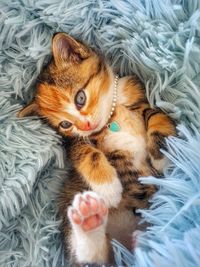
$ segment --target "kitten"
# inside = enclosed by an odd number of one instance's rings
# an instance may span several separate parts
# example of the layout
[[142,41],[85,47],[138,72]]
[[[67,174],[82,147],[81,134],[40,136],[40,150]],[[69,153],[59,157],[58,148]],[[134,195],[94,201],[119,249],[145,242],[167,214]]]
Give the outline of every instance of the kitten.
[[113,74],[112,70],[99,55],[85,45],[64,33],[58,33],[53,37],[52,46],[53,58],[40,76],[35,97],[32,103],[19,112],[20,117],[35,113],[47,119],[50,125],[65,137],[65,145],[71,164],[70,174],[64,183],[59,199],[59,213],[63,221],[62,226],[66,251],[69,253],[71,265],[98,264],[110,263],[112,255],[111,251],[110,238],[115,238],[129,247],[131,240],[131,233],[137,227],[138,217],[134,213],[134,209],[147,207],[149,199],[155,191],[154,186],[141,184],[137,181],[139,176],[160,175],[167,161],[159,150],[165,145],[165,137],[176,134],[174,122],[165,114],[157,109],[151,109],[145,95],[144,89],[140,81],[135,77],[129,77],[119,78]]

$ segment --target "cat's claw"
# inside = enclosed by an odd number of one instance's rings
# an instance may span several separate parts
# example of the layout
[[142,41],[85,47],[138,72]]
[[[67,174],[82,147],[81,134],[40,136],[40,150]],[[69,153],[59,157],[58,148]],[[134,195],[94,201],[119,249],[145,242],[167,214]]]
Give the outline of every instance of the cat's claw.
[[105,225],[107,221],[108,209],[105,204],[104,200],[95,193],[90,191],[85,192],[77,194],[74,198],[72,205],[68,209],[68,217],[72,225],[78,226],[84,231],[89,231],[97,229],[102,225]]

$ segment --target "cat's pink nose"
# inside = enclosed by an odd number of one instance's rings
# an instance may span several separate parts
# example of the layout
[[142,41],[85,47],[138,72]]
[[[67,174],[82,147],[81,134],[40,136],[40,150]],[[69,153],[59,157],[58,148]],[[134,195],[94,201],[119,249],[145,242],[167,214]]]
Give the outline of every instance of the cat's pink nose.
[[86,121],[85,128],[86,131],[91,130],[91,126],[89,120],[87,123]]
[[79,129],[83,131],[88,131],[92,129],[92,128],[89,121],[85,122],[85,123],[81,125],[81,128],[79,125]]

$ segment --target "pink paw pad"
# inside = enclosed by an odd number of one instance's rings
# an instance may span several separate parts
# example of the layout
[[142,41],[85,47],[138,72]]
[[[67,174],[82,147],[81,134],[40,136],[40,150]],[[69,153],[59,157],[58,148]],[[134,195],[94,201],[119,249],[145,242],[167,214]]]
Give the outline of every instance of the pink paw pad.
[[108,211],[108,210],[104,202],[96,193],[92,192],[85,192],[81,194],[77,194],[74,198],[72,205],[68,209],[68,216],[72,224],[79,225],[81,226],[82,230],[87,231],[89,231],[97,228],[104,223],[105,223],[107,217]]

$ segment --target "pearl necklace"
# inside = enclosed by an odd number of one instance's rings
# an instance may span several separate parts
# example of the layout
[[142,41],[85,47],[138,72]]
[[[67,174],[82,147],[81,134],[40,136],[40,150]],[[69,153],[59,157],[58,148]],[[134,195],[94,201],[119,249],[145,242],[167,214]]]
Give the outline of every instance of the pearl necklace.
[[108,120],[109,121],[113,114],[116,106],[117,98],[117,89],[119,78],[119,76],[117,75],[115,76],[114,85],[114,89],[112,103],[111,110],[109,115]]
[[117,89],[119,80],[119,76],[117,75],[115,76],[114,85],[114,89],[112,103],[111,110],[108,118],[108,122],[106,126],[112,131],[114,132],[118,132],[120,129],[120,128],[119,124],[115,121],[114,121],[110,123],[109,122],[109,121],[113,115],[113,113],[114,113],[117,101]]

